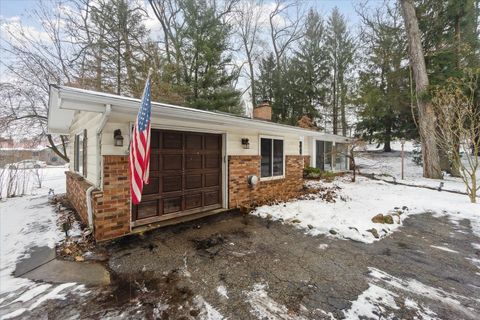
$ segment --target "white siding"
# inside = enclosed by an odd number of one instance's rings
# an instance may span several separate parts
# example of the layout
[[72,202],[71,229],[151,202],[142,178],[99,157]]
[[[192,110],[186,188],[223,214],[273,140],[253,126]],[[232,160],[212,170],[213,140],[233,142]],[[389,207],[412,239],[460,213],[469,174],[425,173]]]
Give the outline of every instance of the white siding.
[[97,129],[100,123],[101,115],[102,114],[90,112],[77,112],[70,128],[70,143],[68,144],[67,153],[70,160],[69,167],[69,171],[74,171],[74,145],[75,135],[82,133],[86,128],[87,132],[87,176],[84,178],[91,183],[96,184],[97,180],[97,166],[96,157],[97,153],[96,134]]

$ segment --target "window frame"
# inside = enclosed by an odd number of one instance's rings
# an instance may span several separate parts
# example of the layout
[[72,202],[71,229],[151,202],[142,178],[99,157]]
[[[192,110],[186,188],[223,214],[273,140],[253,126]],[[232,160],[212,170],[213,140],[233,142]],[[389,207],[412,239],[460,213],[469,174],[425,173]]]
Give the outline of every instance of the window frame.
[[[85,163],[85,141],[84,143],[85,137],[85,131],[82,130],[82,131],[76,134],[75,133],[74,144],[74,172],[78,174],[83,177],[85,176],[85,167],[84,169]],[[81,162],[80,159],[80,147],[81,149]]]
[[[285,178],[286,162],[285,142],[285,138],[282,136],[263,135],[259,135],[258,144],[258,150],[260,158],[260,175],[259,177],[260,181],[265,181],[283,179]],[[271,157],[272,161],[271,166],[271,176],[263,177],[262,178],[261,169],[261,145],[262,139],[267,139],[271,140]],[[282,175],[273,175],[273,171],[274,159],[273,161],[274,153],[274,140],[278,140],[282,141],[283,150],[282,151]]]

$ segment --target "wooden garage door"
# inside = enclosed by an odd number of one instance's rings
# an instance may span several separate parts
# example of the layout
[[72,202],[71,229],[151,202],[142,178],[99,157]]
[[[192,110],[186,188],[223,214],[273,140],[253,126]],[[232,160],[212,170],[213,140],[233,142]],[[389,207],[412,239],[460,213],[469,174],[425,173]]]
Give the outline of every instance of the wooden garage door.
[[135,225],[139,225],[213,209],[220,208],[222,201],[222,164],[221,160],[222,150],[222,135],[213,134],[160,130],[151,130],[150,184],[144,186],[141,204],[132,207],[132,219]]

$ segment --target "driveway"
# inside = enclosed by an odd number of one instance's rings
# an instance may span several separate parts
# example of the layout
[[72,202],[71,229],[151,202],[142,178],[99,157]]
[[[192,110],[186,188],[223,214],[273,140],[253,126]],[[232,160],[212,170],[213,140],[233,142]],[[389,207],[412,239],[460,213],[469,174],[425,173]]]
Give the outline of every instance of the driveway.
[[141,236],[132,237],[110,244],[107,248],[111,255],[108,265],[113,285],[102,289],[91,288],[91,295],[73,296],[69,299],[49,301],[44,307],[23,315],[32,318],[56,318],[79,317],[83,318],[194,319],[325,319],[349,317],[394,318],[410,318],[476,319],[480,313],[480,239],[472,233],[468,219],[454,225],[446,218],[437,218],[428,213],[411,216],[404,221],[404,226],[390,236],[372,244],[367,244],[321,236],[311,237],[295,227],[251,216],[246,217],[233,213],[179,226],[156,230]]

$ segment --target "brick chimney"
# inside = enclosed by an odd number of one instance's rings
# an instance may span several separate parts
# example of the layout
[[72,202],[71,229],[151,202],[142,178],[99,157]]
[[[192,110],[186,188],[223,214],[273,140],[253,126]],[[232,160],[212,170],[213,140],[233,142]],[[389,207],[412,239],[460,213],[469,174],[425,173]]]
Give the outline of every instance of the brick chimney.
[[269,100],[263,100],[262,102],[253,109],[253,118],[263,120],[271,121],[272,117],[272,107]]

